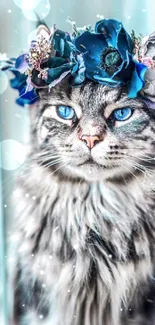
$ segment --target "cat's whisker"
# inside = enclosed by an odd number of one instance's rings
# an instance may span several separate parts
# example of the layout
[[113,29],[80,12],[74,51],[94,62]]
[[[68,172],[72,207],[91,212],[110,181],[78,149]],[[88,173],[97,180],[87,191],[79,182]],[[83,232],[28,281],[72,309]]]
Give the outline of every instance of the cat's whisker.
[[32,158],[36,159],[41,157],[45,157],[49,155],[53,157],[59,157],[59,154],[51,154],[51,152],[49,151],[46,152],[38,155],[36,155]]
[[[146,162],[155,161],[155,157],[147,156],[146,157],[148,157],[150,158],[145,159],[144,157],[145,157],[145,156],[143,156],[143,158],[141,157],[136,157],[139,159],[142,161]],[[132,158],[136,158],[135,156],[127,154],[127,156]]]
[[136,175],[129,169],[125,166],[123,165],[121,165],[121,167],[129,172],[129,174],[131,174],[138,182],[139,184],[140,181]]
[[37,159],[37,161],[38,163],[43,162],[50,161],[48,160],[55,161],[60,159],[60,155],[59,157],[54,157],[49,155],[49,156],[44,157]]
[[67,164],[69,163],[66,163],[62,165],[53,172],[52,173],[51,175],[55,174],[57,171],[69,165]]
[[[51,165],[51,167],[59,163],[63,162],[62,158],[58,158],[60,159],[55,160],[52,162],[46,163],[48,164],[43,164],[43,162],[41,163],[37,162],[38,167],[43,167],[41,168],[48,169]],[[29,170],[27,173],[26,171],[26,169],[24,174],[27,176],[31,175],[30,174]],[[26,168],[26,165],[25,166]]]
[[146,170],[144,170],[144,167],[142,170],[141,166],[140,166],[137,164],[133,164],[133,162],[128,160],[126,160],[126,163],[133,167],[135,170],[139,170],[141,172],[145,175],[146,174]]
[[[155,157],[150,156],[145,154],[143,154],[143,157],[136,157],[142,160],[145,159],[146,160],[145,158],[146,156],[147,160],[155,160]],[[130,156],[135,158],[137,158],[133,155]],[[136,152],[137,154],[137,149]],[[128,155],[128,154],[127,153],[127,155]]]
[[129,165],[143,173],[143,175],[147,175],[146,174],[150,176],[152,176],[155,174],[151,171],[153,170],[150,170],[142,165],[138,163],[128,159],[127,161],[126,159],[126,163],[131,164]]
[[[126,180],[125,179],[123,175],[119,170],[118,172],[121,177],[121,179],[122,177],[124,182],[128,188],[130,187]],[[110,160],[108,156],[107,154],[107,160],[111,161]]]
[[58,160],[54,160],[53,162],[49,162],[46,164],[41,163],[40,165],[44,167],[43,168],[49,167],[48,168],[53,166],[57,164],[62,162],[64,160],[60,159],[56,159]]

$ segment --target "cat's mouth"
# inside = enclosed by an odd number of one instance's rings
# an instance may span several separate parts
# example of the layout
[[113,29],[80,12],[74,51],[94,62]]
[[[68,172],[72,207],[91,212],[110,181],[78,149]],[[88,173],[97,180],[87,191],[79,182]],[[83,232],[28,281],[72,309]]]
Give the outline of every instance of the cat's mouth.
[[97,164],[93,159],[91,156],[90,158],[83,162],[77,165],[79,166],[83,166],[89,164],[97,165]]
[[91,157],[88,158],[88,159],[83,162],[78,164],[77,166],[80,167],[85,167],[83,166],[88,167],[86,166],[91,167],[96,167],[104,169],[108,169],[108,170],[118,167],[118,166],[113,164],[113,165],[102,164],[97,162]]

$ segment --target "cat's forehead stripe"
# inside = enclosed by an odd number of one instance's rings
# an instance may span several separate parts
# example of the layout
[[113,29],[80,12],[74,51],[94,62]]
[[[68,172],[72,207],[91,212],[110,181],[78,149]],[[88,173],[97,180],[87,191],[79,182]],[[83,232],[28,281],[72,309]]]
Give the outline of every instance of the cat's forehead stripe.
[[86,85],[81,92],[81,98],[90,102],[94,101],[97,102],[97,100],[100,105],[101,103],[106,106],[108,104],[113,103],[121,97],[122,93],[121,88],[109,88],[102,85],[98,85],[90,84],[90,83]]

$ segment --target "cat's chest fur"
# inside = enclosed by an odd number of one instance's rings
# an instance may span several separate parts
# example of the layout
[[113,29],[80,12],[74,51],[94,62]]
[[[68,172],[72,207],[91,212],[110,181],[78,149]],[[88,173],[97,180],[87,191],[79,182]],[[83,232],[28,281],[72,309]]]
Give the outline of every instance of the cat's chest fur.
[[[153,224],[153,203],[151,199],[146,200],[146,196],[140,186],[135,184],[132,190],[122,186],[121,190],[106,186],[102,183],[83,184],[59,183],[53,182],[43,197],[40,192],[33,200],[35,193],[35,187],[31,188],[27,196],[28,187],[21,189],[21,210],[18,216],[16,233],[20,235],[18,252],[23,274],[21,281],[38,283],[42,288],[40,299],[47,300],[48,306],[56,303],[57,313],[67,320],[65,324],[71,325],[74,318],[74,324],[81,324],[82,317],[88,320],[82,324],[93,324],[91,317],[98,319],[97,325],[102,325],[102,320],[108,323],[108,319],[105,311],[110,307],[114,325],[118,320],[122,302],[128,300],[128,295],[132,293],[139,281],[139,277],[143,282],[152,272],[149,239],[146,233],[146,215],[148,215],[147,226],[154,238],[154,231],[150,228]],[[51,322],[54,316],[50,316],[51,324],[59,324],[59,320]],[[141,269],[146,264],[147,268]],[[92,301],[96,301],[95,306]]]

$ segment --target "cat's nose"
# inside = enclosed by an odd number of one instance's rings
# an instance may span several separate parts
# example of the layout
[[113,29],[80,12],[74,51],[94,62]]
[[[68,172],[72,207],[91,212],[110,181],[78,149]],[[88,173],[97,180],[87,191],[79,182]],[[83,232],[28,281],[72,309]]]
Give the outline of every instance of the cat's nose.
[[82,135],[81,138],[82,141],[86,142],[88,148],[92,149],[95,145],[96,143],[103,140],[104,139],[100,136],[96,135]]

